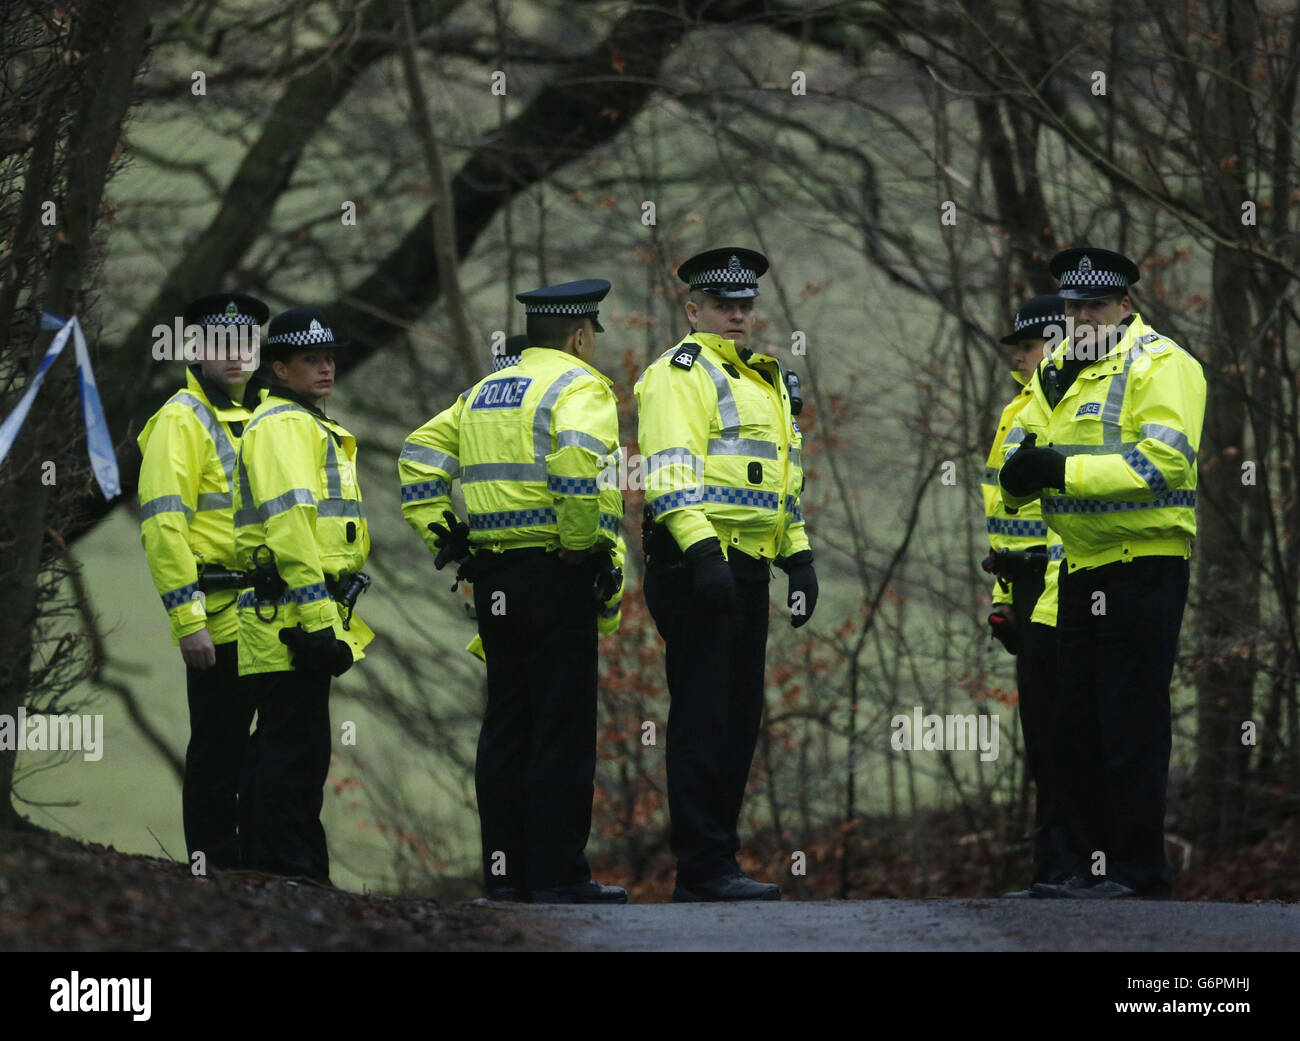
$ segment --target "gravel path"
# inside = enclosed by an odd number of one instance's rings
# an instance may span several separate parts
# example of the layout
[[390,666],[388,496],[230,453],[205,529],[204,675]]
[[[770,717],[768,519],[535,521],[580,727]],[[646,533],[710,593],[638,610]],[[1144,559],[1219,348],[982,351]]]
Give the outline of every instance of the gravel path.
[[1239,904],[1183,902],[1111,901],[1102,903],[1050,900],[876,900],[698,905],[648,904],[596,909],[564,906],[509,907],[480,904],[480,913],[550,922],[560,939],[579,949],[610,951],[925,951],[1300,951],[1300,904]]

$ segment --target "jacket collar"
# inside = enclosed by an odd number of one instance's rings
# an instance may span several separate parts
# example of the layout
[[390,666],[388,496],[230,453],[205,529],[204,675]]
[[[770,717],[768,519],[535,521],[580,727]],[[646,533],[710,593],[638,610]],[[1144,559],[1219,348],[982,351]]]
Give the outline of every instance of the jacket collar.
[[555,348],[541,347],[528,347],[522,353],[520,358],[532,358],[540,360],[544,352],[551,352],[563,355],[566,363],[571,366],[579,366],[603,382],[606,386],[612,386],[614,381],[585,360]]
[[694,342],[700,344],[727,361],[737,365],[746,365],[753,368],[776,363],[776,359],[760,353],[738,349],[735,342],[717,334],[693,332],[682,342]]
[[300,394],[281,384],[275,384],[268,390],[268,397],[273,396],[285,399],[299,405],[320,418],[325,419],[329,418],[319,406],[310,398]]
[[[245,385],[243,402],[235,402],[221,385],[203,375],[196,365],[187,368],[187,388],[202,395],[205,400],[215,409],[220,411],[241,409],[250,413],[256,406],[258,394],[258,386],[252,379]],[[246,404],[251,397],[255,400],[252,406]]]

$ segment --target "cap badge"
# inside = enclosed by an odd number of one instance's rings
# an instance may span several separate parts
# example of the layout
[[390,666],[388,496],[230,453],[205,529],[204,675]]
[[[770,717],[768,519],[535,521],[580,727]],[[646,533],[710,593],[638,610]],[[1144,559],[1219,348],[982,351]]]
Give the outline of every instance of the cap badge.
[[741,263],[736,255],[733,254],[730,258],[728,264],[728,269],[732,272],[739,272],[741,269]]
[[323,333],[323,329],[319,321],[313,318],[310,323],[308,331],[311,333]]
[[230,317],[237,317],[239,314],[239,309],[235,301],[231,300],[227,305],[224,312],[225,316]]
[[1092,270],[1093,265],[1089,257],[1085,254],[1080,260],[1078,264],[1077,270],[1081,272],[1087,272]]

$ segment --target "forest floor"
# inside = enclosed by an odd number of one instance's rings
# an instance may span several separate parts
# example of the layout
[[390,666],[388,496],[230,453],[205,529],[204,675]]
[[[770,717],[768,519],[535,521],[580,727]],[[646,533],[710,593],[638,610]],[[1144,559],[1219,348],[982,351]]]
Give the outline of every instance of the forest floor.
[[355,893],[248,871],[216,871],[209,877],[193,877],[185,864],[145,856],[124,854],[110,848],[45,833],[0,833],[0,951],[225,951],[278,950],[345,951],[450,951],[563,948],[551,924],[488,914],[470,904],[443,906],[435,901]]

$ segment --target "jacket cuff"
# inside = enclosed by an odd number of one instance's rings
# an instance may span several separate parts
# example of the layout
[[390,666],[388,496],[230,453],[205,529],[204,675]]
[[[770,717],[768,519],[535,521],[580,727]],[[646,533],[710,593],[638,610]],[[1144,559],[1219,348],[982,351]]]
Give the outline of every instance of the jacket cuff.
[[312,632],[327,628],[334,628],[340,620],[335,602],[332,598],[326,598],[303,605],[298,607],[298,620],[308,632]]
[[661,522],[666,526],[681,550],[684,552],[705,539],[718,539],[717,531],[700,510],[680,509],[664,515]]
[[813,553],[811,549],[805,549],[774,561],[776,566],[787,573],[793,568],[813,564]]
[[178,643],[181,638],[191,635],[207,627],[207,616],[203,600],[195,597],[173,608],[168,613],[170,626],[174,642]]

